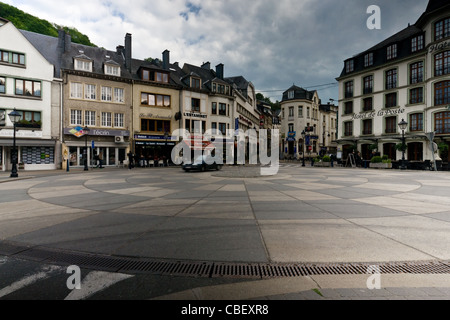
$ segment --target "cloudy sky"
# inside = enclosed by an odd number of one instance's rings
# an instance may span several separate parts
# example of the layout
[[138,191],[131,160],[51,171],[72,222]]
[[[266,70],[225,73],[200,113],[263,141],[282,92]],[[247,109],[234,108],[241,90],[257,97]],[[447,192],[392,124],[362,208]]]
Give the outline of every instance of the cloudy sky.
[[[344,60],[365,50],[405,28],[409,23],[414,24],[426,8],[428,0],[127,0],[0,0],[26,12],[54,23],[75,28],[89,36],[90,40],[98,46],[113,50],[124,41],[125,33],[131,33],[133,37],[133,56],[138,59],[162,57],[162,52],[167,48],[171,53],[171,62],[188,63],[196,65],[209,61],[213,67],[220,63],[225,64],[225,77],[242,75],[254,84],[257,90],[274,101],[281,100],[283,92],[294,84],[312,90],[318,90],[320,99],[325,103],[331,99],[338,99],[336,78],[341,74]],[[366,24],[371,15],[366,12],[369,5],[378,5],[381,10],[381,30],[369,30]]]

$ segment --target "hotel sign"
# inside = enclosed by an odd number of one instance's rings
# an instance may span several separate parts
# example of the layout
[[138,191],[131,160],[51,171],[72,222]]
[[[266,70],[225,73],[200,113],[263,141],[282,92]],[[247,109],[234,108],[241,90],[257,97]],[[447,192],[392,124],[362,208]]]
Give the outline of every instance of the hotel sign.
[[397,109],[389,109],[377,111],[372,111],[364,113],[357,114],[353,114],[352,119],[353,120],[357,120],[372,119],[376,117],[384,117],[400,115],[405,113],[407,109],[403,109],[399,108]]
[[449,48],[450,48],[450,40],[446,40],[448,41],[444,41],[438,44],[432,45],[430,46],[429,51],[430,54],[437,51],[443,50]]

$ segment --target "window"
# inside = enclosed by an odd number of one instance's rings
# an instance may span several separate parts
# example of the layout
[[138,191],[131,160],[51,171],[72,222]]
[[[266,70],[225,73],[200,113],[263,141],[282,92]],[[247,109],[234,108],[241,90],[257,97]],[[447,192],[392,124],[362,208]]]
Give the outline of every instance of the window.
[[397,57],[397,44],[390,45],[392,46],[387,47],[387,60],[389,60],[393,59]]
[[288,132],[294,132],[294,124],[290,123],[292,124],[288,124]]
[[73,99],[82,99],[83,97],[83,87],[81,83],[74,83],[74,82],[70,84],[70,97]]
[[227,132],[227,124],[225,123],[219,123],[219,130],[222,135],[225,135]]
[[373,109],[373,98],[367,98],[363,100],[363,111],[365,112],[372,111]]
[[437,41],[445,38],[450,37],[450,17],[437,22],[435,25],[435,41]]
[[288,92],[288,99],[294,99],[294,91],[292,90]]
[[170,107],[171,103],[171,98],[172,97],[163,95],[146,93],[142,93],[141,96],[141,104],[144,105],[154,106],[161,107]]
[[386,117],[385,120],[386,127],[385,129],[385,133],[389,134],[396,133],[397,131],[397,117],[393,116],[395,117]]
[[22,80],[16,79],[16,86],[15,93],[16,95],[20,95],[34,97],[41,97],[41,82],[26,80]]
[[11,64],[13,64],[23,66],[25,65],[25,55],[23,54],[6,51],[0,50],[0,62]]
[[[5,126],[6,124],[6,110],[2,109],[0,109],[0,126]],[[1,152],[0,155],[1,157]],[[1,159],[0,161],[1,163]]]
[[90,72],[92,72],[92,63],[91,61],[76,59],[75,62],[75,70],[85,71]]
[[345,62],[346,73],[349,73],[354,71],[354,60],[350,60]]
[[390,93],[385,96],[385,107],[388,108],[392,108],[397,106],[397,93]]
[[150,70],[142,69],[141,72],[141,79],[147,81],[160,82],[165,83],[169,83],[169,76],[168,74]]
[[41,112],[27,111],[17,111],[21,116],[21,121],[17,125],[20,127],[29,127],[30,125],[34,128],[40,128],[41,126]]
[[419,83],[424,81],[424,63],[422,62],[418,62],[410,65],[410,84],[414,84]]
[[289,116],[290,118],[294,117],[294,107],[289,107]]
[[450,51],[446,51],[435,55],[435,76],[439,76],[446,75],[450,73]]
[[122,88],[114,88],[114,102],[117,103],[123,103],[125,102],[124,97],[124,89]]
[[192,98],[191,101],[191,110],[194,112],[200,112],[200,99]]
[[124,114],[120,113],[115,113],[114,116],[114,127],[119,128],[123,128],[124,126]]
[[373,133],[372,130],[372,126],[373,120],[371,119],[365,119],[367,120],[363,120],[363,130],[362,134],[365,135],[371,135]]
[[450,133],[450,111],[445,111],[447,112],[443,112],[437,113],[435,115],[435,130],[436,134],[446,134]]
[[90,100],[96,100],[96,85],[85,84],[85,99]]
[[225,115],[227,115],[227,111],[226,104],[222,103],[219,103],[219,115],[227,116]]
[[70,121],[70,123],[71,125],[80,126],[82,125],[82,111],[80,110],[71,110]]
[[345,83],[345,98],[349,98],[353,97],[353,81],[350,81]]
[[374,80],[373,75],[368,76],[364,77],[363,82],[364,80],[364,86],[363,93],[366,94],[371,94],[373,91]]
[[213,115],[217,115],[217,102],[212,102],[212,113]]
[[397,87],[397,69],[391,69],[386,72],[386,90],[388,90],[393,89]]
[[411,52],[413,53],[422,50],[424,47],[424,37],[423,35],[419,35],[419,36],[412,38],[411,43]]
[[[158,133],[171,132],[170,129],[170,121],[157,120],[149,119],[141,119],[141,131],[146,132],[154,132]],[[186,122],[187,127],[185,128],[190,131],[190,123],[187,122],[191,121],[187,119]]]
[[410,90],[410,99],[409,103],[412,104],[422,103],[423,101],[423,88],[415,88]]
[[345,122],[344,125],[344,136],[353,136],[353,122]]
[[109,65],[105,65],[105,74],[107,75],[120,76],[120,67],[116,66]]
[[12,53],[12,63],[15,64],[21,65],[25,65],[25,55],[23,54],[16,53]]
[[436,106],[441,105],[450,104],[450,81],[441,81],[443,82],[436,83],[435,86],[435,104]]
[[417,113],[415,114],[411,114],[410,117],[410,123],[409,130],[413,132],[416,131],[423,131],[423,113]]
[[101,101],[107,102],[111,102],[112,100],[112,88],[110,87],[101,87]]
[[101,115],[101,126],[104,127],[112,127],[112,114],[109,112],[102,112]]
[[[192,78],[191,81],[191,87],[196,89],[200,89],[200,86],[201,80],[197,78]],[[219,87],[220,89],[220,86]]]
[[307,117],[309,120],[310,116],[310,107],[307,107]]
[[345,103],[344,114],[349,115],[347,114],[352,114],[353,112],[353,102],[351,101]]
[[299,118],[303,118],[303,106],[299,106],[298,109],[298,116]]
[[92,126],[92,127],[96,126],[96,112],[94,111],[85,111],[85,125],[88,126]]
[[364,66],[367,67],[372,66],[373,64],[373,53],[369,53],[364,56]]
[[6,92],[6,78],[2,77],[0,77],[0,94],[5,94]]

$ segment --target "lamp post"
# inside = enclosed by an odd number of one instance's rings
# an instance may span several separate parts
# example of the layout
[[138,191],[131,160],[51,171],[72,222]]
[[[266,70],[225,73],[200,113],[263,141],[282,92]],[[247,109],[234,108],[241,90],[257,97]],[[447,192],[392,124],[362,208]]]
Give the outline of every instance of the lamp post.
[[85,136],[85,142],[84,159],[84,171],[89,171],[88,164],[88,155],[87,153],[88,149],[87,145],[88,137],[89,132],[90,134],[90,129],[86,126],[87,127],[83,128],[83,132]]
[[304,129],[301,134],[303,139],[303,143],[301,144],[303,145],[302,150],[303,157],[302,158],[302,167],[305,167],[305,141],[306,133]]
[[405,161],[405,145],[406,147],[405,138],[405,131],[408,125],[408,124],[403,118],[402,121],[398,124],[400,129],[401,131],[402,129],[402,159],[401,170],[406,170]]
[[169,137],[169,132],[167,131],[165,131],[164,136],[165,140],[165,144],[164,153],[165,154],[163,160],[164,161],[163,163],[164,166],[167,164],[165,163],[164,162],[166,162],[166,160],[168,164],[167,150],[167,141]]
[[13,178],[17,178],[18,176],[17,163],[18,165],[18,155],[16,145],[16,125],[20,120],[22,115],[15,109],[10,113],[8,115],[10,119],[13,124],[13,149],[11,154],[11,158],[12,168],[10,177]]

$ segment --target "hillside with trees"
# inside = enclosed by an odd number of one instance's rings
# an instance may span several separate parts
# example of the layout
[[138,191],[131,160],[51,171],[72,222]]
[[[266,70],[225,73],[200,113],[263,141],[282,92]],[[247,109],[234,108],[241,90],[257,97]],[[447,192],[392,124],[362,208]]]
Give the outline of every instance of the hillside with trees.
[[71,36],[73,42],[89,46],[96,46],[90,42],[89,37],[81,33],[76,29],[63,26],[60,26],[38,18],[34,16],[24,12],[14,7],[4,3],[0,2],[0,17],[6,19],[10,21],[14,24],[16,28],[49,36],[58,37],[58,30],[62,29]]

